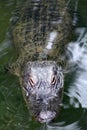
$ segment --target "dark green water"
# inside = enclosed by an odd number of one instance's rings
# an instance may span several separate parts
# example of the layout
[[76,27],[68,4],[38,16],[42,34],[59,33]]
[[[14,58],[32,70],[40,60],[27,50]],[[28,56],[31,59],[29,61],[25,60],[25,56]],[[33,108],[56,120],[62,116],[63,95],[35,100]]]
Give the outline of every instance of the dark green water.
[[[8,40],[6,35],[9,35],[7,32],[9,28],[10,24],[9,20],[13,15],[13,10],[15,10],[16,4],[17,2],[19,5],[21,0],[0,0],[0,71],[1,69],[0,74],[0,130],[43,130],[87,130],[87,110],[82,108],[83,107],[75,108],[73,107],[68,104],[69,99],[69,97],[64,94],[64,99],[63,103],[66,105],[67,103],[70,108],[66,108],[68,107],[62,109],[59,117],[56,121],[56,123],[52,123],[46,126],[36,122],[29,117],[29,113],[28,111],[22,95],[21,89],[19,83],[19,81],[17,77],[12,75],[7,72],[6,73],[3,69],[3,66],[6,66],[7,64],[15,59],[15,52],[14,48],[11,43],[12,42]],[[79,12],[82,26],[87,26],[87,1],[85,0],[79,0]],[[66,83],[65,84],[65,89],[64,93],[66,93],[70,82],[72,79],[71,80],[68,76],[68,79]]]

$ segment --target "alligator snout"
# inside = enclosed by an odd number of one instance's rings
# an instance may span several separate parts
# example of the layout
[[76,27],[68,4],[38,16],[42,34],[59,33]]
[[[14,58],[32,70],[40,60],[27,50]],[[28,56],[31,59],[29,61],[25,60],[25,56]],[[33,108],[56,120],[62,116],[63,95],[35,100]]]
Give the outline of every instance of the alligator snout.
[[37,119],[39,122],[44,123],[46,122],[47,123],[54,119],[56,115],[56,113],[51,111],[41,111]]

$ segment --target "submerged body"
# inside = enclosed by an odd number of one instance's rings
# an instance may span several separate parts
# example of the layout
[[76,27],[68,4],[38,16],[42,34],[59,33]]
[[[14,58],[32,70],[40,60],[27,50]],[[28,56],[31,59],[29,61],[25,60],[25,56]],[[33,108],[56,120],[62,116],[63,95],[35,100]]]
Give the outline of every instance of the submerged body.
[[62,68],[64,63],[61,58],[61,57],[64,52],[66,45],[70,39],[71,38],[70,33],[71,35],[71,18],[67,8],[65,0],[31,0],[26,2],[25,2],[24,6],[20,9],[19,13],[19,17],[13,29],[13,39],[17,53],[18,57],[16,62],[12,64],[11,68],[11,72],[19,76],[20,82],[22,87],[24,98],[29,108],[31,115],[33,116],[39,121],[43,123],[45,122],[49,122],[55,118],[59,113],[60,108],[62,101],[63,85],[64,79],[63,72]]

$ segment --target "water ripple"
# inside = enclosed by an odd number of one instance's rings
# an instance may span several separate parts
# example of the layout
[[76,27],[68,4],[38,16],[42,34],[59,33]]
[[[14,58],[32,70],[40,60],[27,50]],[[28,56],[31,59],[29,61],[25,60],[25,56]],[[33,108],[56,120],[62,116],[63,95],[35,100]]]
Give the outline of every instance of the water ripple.
[[87,31],[86,29],[82,30],[84,29],[79,29],[80,33],[79,31],[80,35],[76,42],[72,43],[72,42],[69,44],[68,49],[70,52],[71,54],[72,52],[72,58],[71,56],[70,62],[75,63],[73,64],[77,63],[78,67],[78,68],[79,69],[75,70],[76,74],[75,77],[76,77],[72,83],[69,87],[68,91],[68,95],[70,98],[70,104],[73,105],[74,103],[74,107],[78,107],[80,106],[75,104],[75,99],[77,99],[80,104],[81,104],[82,108],[87,108]]

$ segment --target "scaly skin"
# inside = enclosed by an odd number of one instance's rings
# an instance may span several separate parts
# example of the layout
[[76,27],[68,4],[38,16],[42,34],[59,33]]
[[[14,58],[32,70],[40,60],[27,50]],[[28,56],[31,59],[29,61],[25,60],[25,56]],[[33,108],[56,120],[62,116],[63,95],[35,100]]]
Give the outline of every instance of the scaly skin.
[[[66,4],[65,0],[32,0],[25,2],[22,8],[20,9],[19,14],[19,19],[13,29],[13,39],[17,53],[18,57],[16,62],[12,64],[10,71],[15,74],[19,76],[20,81],[23,91],[24,97],[30,110],[31,110],[32,115],[39,121],[43,123],[44,122],[48,122],[52,120],[59,113],[60,105],[62,100],[63,80],[63,74],[62,70],[63,64],[61,59],[61,55],[63,54],[66,44],[67,44],[71,37],[70,35],[71,33],[71,18],[67,8],[65,11],[65,8]],[[40,103],[38,107],[37,99],[41,99],[39,101]],[[46,100],[42,103],[43,96]],[[44,119],[41,118],[44,113]],[[37,87],[39,82],[39,84],[42,84],[38,87]],[[44,104],[47,108],[43,108]],[[51,86],[55,86],[52,89]],[[60,66],[60,62],[61,64],[62,62],[61,67]],[[34,108],[37,107],[37,109]],[[32,76],[32,81],[31,79]],[[53,79],[51,78],[54,77]],[[47,116],[46,114],[47,111]]]
[[[64,0],[61,1],[61,0],[48,1],[42,0],[41,4],[36,6],[35,6],[33,1],[31,4],[27,2],[27,4],[25,3],[24,7],[21,9],[19,19],[15,26],[13,30],[13,38],[16,49],[19,57],[18,58],[25,62],[25,60],[31,61],[34,60],[41,60],[45,59],[42,55],[41,57],[41,53],[45,53],[45,51],[44,52],[47,42],[47,38],[52,31],[56,31],[58,36],[57,37],[54,44],[50,50],[46,50],[48,54],[46,56],[47,61],[48,60],[54,60],[58,61],[58,59],[61,54],[64,50],[64,46],[67,44],[70,39],[71,25],[71,20],[70,15],[67,10],[66,10],[65,14],[62,19],[62,22],[57,24],[62,16],[64,11],[65,6],[66,4]],[[37,9],[36,10],[33,8],[37,7]],[[38,1],[37,3],[39,3]],[[41,7],[38,7],[39,6]]]

